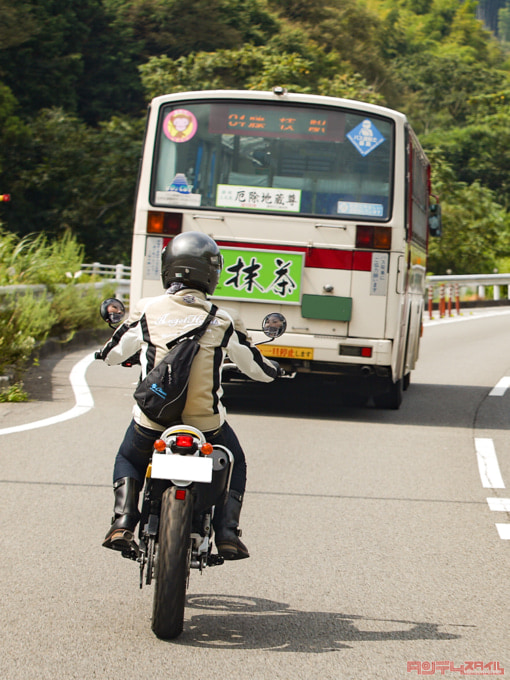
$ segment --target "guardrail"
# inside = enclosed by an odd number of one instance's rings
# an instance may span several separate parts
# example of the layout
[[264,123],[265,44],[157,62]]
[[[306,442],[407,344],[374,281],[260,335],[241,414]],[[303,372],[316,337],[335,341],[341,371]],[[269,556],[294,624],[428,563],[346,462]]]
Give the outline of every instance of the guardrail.
[[[453,307],[458,315],[462,304],[467,304],[463,300],[467,291],[475,289],[477,301],[490,303],[486,296],[488,286],[493,289],[491,300],[499,303],[503,301],[501,294],[502,287],[507,287],[506,298],[510,306],[510,273],[493,273],[493,274],[426,276],[426,283],[428,294],[428,308],[430,319],[433,314],[433,308],[437,301],[440,317],[453,315]],[[131,267],[122,264],[108,265],[96,262],[89,264],[82,264],[79,271],[73,274],[68,272],[69,278],[77,279],[84,274],[102,278],[101,281],[88,284],[75,284],[81,286],[92,286],[99,288],[109,284],[114,284],[116,289],[115,296],[124,300],[129,294]],[[0,287],[0,296],[11,294],[21,294],[29,289],[37,294],[43,293],[47,288],[43,285],[11,285]]]
[[[102,278],[101,281],[89,283],[75,283],[77,287],[92,287],[99,289],[112,284],[115,286],[115,296],[123,300],[129,295],[131,268],[122,264],[112,265],[106,265],[99,263],[94,263],[90,264],[82,264],[80,270],[74,273],[68,272],[67,274],[68,278],[77,280],[84,274]],[[21,295],[29,291],[36,295],[41,295],[47,292],[47,287],[43,284],[14,284],[6,286],[0,286],[0,298],[11,295]],[[58,287],[63,287],[67,284],[58,284]]]
[[[426,280],[428,291],[428,307],[429,317],[433,318],[434,299],[437,299],[440,318],[453,315],[453,307],[458,315],[462,305],[466,306],[465,298],[467,291],[475,289],[473,296],[478,304],[489,304],[493,302],[500,304],[507,301],[510,306],[510,273],[495,273],[491,274],[461,275],[428,276]],[[503,286],[507,287],[506,301],[501,296]],[[490,299],[487,298],[487,287],[492,288],[492,295]]]

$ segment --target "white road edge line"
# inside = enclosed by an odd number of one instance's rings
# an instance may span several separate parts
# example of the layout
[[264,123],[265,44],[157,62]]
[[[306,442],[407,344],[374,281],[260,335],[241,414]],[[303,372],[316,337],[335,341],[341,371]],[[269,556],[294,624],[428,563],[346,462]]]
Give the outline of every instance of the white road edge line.
[[505,486],[500,471],[493,440],[489,438],[475,438],[475,445],[477,456],[479,471],[483,487],[486,488],[503,489]]
[[59,415],[33,422],[7,428],[0,429],[0,435],[10,434],[45,427],[78,417],[86,413],[94,407],[94,401],[86,380],[85,376],[87,368],[94,360],[94,353],[91,353],[74,365],[72,369],[69,377],[76,401],[75,406],[69,410]]

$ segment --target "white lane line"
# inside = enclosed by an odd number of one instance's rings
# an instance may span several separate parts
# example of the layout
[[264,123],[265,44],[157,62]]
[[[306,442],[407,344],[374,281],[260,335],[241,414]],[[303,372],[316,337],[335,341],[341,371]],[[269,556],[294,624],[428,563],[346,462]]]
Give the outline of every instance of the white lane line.
[[506,376],[499,381],[489,394],[489,396],[504,396],[505,392],[510,386],[510,377]]
[[485,488],[504,489],[505,485],[502,478],[494,446],[493,440],[489,438],[475,438],[475,445],[477,456],[479,471],[483,487]]
[[94,401],[91,393],[86,381],[85,375],[88,367],[94,360],[94,352],[85,357],[74,366],[69,377],[72,386],[76,401],[75,406],[69,410],[59,415],[25,424],[2,429],[0,429],[0,435],[8,434],[30,430],[48,426],[80,416],[88,412],[94,405]]
[[510,524],[504,524],[496,523],[496,527],[498,531],[500,538],[504,540],[510,540]]
[[510,512],[510,498],[500,498],[495,497],[491,498],[487,498],[488,505],[491,511],[495,511]]

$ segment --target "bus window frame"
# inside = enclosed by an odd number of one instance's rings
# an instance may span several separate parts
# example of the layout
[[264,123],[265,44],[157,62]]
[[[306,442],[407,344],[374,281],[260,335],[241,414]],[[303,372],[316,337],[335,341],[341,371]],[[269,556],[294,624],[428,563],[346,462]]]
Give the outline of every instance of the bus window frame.
[[[207,99],[178,99],[161,103],[157,115],[155,141],[153,148],[148,201],[151,206],[160,210],[169,209],[173,211],[184,211],[188,210],[230,213],[236,215],[256,215],[286,217],[314,220],[338,220],[354,222],[388,223],[392,221],[395,214],[395,186],[397,179],[395,175],[396,163],[397,130],[396,121],[391,117],[356,108],[330,106],[323,104],[296,102],[269,102],[248,98],[239,99],[213,98]],[[299,213],[251,209],[242,210],[235,208],[216,206],[205,206],[167,205],[156,202],[156,184],[160,150],[163,133],[163,120],[171,109],[180,108],[187,105],[210,105],[219,104],[224,105],[230,103],[247,105],[251,103],[264,107],[276,106],[290,108],[298,108],[331,111],[336,111],[361,117],[365,114],[367,118],[383,121],[391,125],[391,136],[389,156],[389,169],[388,176],[390,185],[388,193],[388,215],[382,217],[362,215]]]

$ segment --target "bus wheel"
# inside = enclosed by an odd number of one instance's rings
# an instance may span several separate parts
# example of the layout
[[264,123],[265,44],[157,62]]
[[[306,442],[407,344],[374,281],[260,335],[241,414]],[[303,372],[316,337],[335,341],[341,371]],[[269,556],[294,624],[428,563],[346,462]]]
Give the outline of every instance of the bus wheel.
[[380,393],[374,395],[373,399],[376,407],[382,409],[387,409],[398,410],[402,402],[403,394],[403,380],[400,379],[394,383],[390,381],[386,390]]

